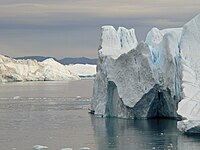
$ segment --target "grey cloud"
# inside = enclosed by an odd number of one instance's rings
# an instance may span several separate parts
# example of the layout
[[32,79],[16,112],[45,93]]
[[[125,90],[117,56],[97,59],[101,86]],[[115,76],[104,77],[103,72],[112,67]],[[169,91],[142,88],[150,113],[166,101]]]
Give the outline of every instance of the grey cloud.
[[11,56],[30,55],[49,55],[58,57],[67,56],[85,56],[96,57],[100,36],[100,29],[102,25],[110,24],[116,27],[120,26],[124,26],[128,28],[132,27],[136,29],[136,33],[139,40],[144,39],[148,30],[155,26],[161,29],[171,27],[180,27],[199,12],[200,1],[192,0],[188,1],[182,0],[176,0],[176,3],[172,0],[167,0],[163,1],[159,0],[102,0],[100,1],[94,0],[35,0],[2,0],[0,3],[0,52]]

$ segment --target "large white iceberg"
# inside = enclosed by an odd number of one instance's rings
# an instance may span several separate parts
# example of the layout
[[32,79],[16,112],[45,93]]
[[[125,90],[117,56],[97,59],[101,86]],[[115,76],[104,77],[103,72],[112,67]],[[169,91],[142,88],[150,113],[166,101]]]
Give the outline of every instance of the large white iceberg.
[[111,26],[103,26],[102,29],[101,44],[98,51],[98,60],[96,77],[94,85],[93,98],[91,106],[92,110],[96,115],[129,118],[144,118],[161,117],[184,118],[191,120],[199,120],[200,116],[200,50],[200,15],[198,15],[182,27],[184,28],[173,28],[161,30],[154,28],[148,32],[145,42],[141,42],[138,44],[135,34],[134,29],[129,30],[122,27],[116,30]]
[[38,62],[34,60],[18,60],[7,57],[0,55],[0,81],[3,82],[22,81],[41,81],[60,80],[75,80],[80,79],[78,75],[72,72],[65,66],[59,63],[53,59],[52,58],[45,60],[42,62]]
[[[146,42],[142,42],[138,44],[134,34],[130,37],[121,37],[127,41],[133,41],[136,43],[129,43],[133,45],[128,46],[124,49],[116,50],[116,45],[126,45],[119,39],[114,38],[116,42],[107,42],[110,46],[105,46],[105,40],[109,40],[113,41],[113,28],[104,26],[102,30],[102,44],[99,50],[99,58],[97,68],[97,72],[94,87],[94,95],[92,103],[92,108],[95,112],[95,114],[106,116],[110,116],[128,118],[148,118],[160,116],[161,117],[177,117],[177,105],[181,98],[181,91],[179,71],[177,65],[179,65],[179,55],[178,42],[180,35],[176,33],[182,29],[171,29],[167,30],[161,34],[152,36],[150,35],[152,31],[149,32]],[[106,39],[104,39],[104,29],[112,30],[110,39],[106,33]],[[112,47],[112,43],[115,51],[114,56],[111,55]],[[132,29],[130,30],[123,30],[128,32],[122,35],[126,35],[131,31],[135,31]],[[153,43],[159,35],[159,41],[158,39],[154,45]],[[109,51],[109,55],[107,55],[106,51]],[[158,54],[154,56],[153,52]],[[129,40],[126,38],[133,38]]]
[[180,114],[185,117],[188,121],[184,121],[178,122],[178,128],[182,131],[188,133],[200,133],[200,62],[200,15],[198,15],[186,24],[184,26],[182,35],[179,46],[182,51],[183,67],[183,76],[182,85],[183,89],[184,97],[181,101],[178,106],[179,107],[178,112]]

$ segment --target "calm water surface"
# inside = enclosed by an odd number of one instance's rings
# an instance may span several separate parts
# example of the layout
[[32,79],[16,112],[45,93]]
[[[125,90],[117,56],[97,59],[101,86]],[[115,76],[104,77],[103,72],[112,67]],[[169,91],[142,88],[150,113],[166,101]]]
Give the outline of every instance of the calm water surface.
[[70,147],[74,150],[77,150],[81,147],[85,146],[89,147],[93,150],[138,150],[161,149],[196,150],[200,150],[200,136],[195,136],[191,137],[180,134],[176,128],[176,121],[170,120],[131,120],[111,118],[96,118],[87,113],[90,102],[90,97],[92,96],[93,80],[81,80],[83,81],[61,82],[39,82],[17,83],[12,83],[0,84],[0,150],[11,150],[14,148],[17,150],[31,150],[34,145],[39,144],[48,146],[50,150],[59,150],[65,147]]

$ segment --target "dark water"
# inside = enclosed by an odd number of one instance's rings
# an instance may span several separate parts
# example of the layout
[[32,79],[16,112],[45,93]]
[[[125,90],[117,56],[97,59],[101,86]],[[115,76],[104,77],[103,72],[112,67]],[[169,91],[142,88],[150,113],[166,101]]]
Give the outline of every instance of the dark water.
[[200,136],[192,137],[185,136],[180,133],[176,128],[176,121],[170,120],[132,120],[118,119],[114,118],[110,119],[102,119],[92,118],[92,123],[94,127],[95,134],[95,138],[97,143],[97,149],[102,150],[149,150],[153,149],[168,150],[200,150]]
[[34,145],[39,144],[48,146],[50,150],[59,150],[65,147],[70,147],[74,150],[77,150],[81,147],[85,146],[89,147],[93,150],[141,150],[162,149],[195,150],[200,150],[200,136],[194,136],[193,137],[182,135],[176,128],[176,121],[170,120],[131,120],[111,118],[96,118],[87,113],[90,102],[90,98],[92,95],[92,88],[93,80],[81,80],[83,81],[63,82],[48,82],[16,83],[0,84],[0,150],[11,150],[14,148],[17,150],[31,150]]

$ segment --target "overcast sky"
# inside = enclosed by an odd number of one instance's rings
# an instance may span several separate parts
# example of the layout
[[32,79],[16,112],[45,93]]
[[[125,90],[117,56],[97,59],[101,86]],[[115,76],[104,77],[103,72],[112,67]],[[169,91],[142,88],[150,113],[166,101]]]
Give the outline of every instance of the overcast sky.
[[137,37],[139,41],[144,39],[148,31],[155,26],[161,29],[171,27],[180,27],[200,12],[200,0],[119,0],[0,0],[0,53],[11,57],[36,55],[51,56],[58,58],[84,56],[93,58],[97,56],[97,51],[100,41],[100,33],[102,25],[112,25],[116,28],[119,26],[123,26],[129,28],[135,28]]

